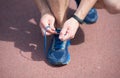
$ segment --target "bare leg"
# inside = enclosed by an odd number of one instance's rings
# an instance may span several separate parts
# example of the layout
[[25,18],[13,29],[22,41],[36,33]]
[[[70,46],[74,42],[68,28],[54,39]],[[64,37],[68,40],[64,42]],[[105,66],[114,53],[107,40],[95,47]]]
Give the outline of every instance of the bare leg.
[[115,14],[120,13],[120,0],[98,0],[98,1],[95,6],[95,7],[99,8],[103,8],[107,10],[109,13]]
[[120,13],[120,0],[103,0],[104,4],[105,4],[105,8],[111,13],[116,14],[116,13]]
[[52,13],[53,13],[56,19],[56,27],[58,28],[62,28],[62,27],[64,23],[67,18],[67,14],[68,10],[69,0],[47,0],[47,1]]

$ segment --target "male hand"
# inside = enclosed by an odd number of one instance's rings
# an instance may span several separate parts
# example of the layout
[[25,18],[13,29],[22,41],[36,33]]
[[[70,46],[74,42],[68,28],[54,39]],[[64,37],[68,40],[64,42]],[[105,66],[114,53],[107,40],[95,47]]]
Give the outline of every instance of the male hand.
[[[54,25],[55,21],[54,15],[53,17],[51,14],[46,14],[42,15],[42,16],[40,20],[40,26],[43,36],[45,31],[46,31],[46,35],[51,35],[56,33]],[[49,27],[48,28],[48,26],[49,26]]]
[[72,16],[71,18],[67,20],[64,24],[62,29],[60,33],[59,39],[61,39],[63,41],[70,39],[73,39],[79,26],[78,20],[77,22]]

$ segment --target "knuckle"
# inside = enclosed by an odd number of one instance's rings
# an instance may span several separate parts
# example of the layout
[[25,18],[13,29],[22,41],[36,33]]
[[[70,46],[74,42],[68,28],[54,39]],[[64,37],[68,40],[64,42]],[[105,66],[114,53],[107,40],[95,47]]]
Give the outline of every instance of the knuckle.
[[51,31],[49,28],[45,30],[48,32],[52,32]]
[[44,22],[41,18],[40,21],[41,24]]
[[44,25],[44,24],[41,20],[39,25],[43,27]]
[[64,41],[64,38],[60,38],[60,40]]
[[70,38],[73,39],[74,37],[74,35],[71,35]]
[[62,31],[59,33],[63,35],[64,34]]
[[48,32],[47,33],[46,31],[46,35],[49,36],[52,34]]
[[63,41],[65,41],[65,39],[60,39]]

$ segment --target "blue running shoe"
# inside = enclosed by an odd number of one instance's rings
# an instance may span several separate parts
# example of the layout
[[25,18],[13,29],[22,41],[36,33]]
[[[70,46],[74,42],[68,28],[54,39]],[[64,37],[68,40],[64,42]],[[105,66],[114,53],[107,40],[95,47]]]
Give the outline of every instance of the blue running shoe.
[[[84,20],[85,23],[88,24],[92,24],[96,22],[98,18],[98,16],[97,12],[95,8],[92,8],[88,13]],[[79,5],[81,1],[82,0],[76,0],[77,5]]]
[[[47,55],[47,59],[49,63],[56,66],[60,66],[68,64],[70,61],[70,55],[68,51],[68,47],[70,44],[70,40],[65,41],[61,41],[59,38],[59,34],[55,34],[53,38],[52,43],[48,51]],[[56,33],[60,33],[60,29],[55,30],[58,32]]]
[[92,24],[96,22],[98,18],[97,12],[95,8],[92,8],[88,13],[84,20],[85,23],[88,24]]

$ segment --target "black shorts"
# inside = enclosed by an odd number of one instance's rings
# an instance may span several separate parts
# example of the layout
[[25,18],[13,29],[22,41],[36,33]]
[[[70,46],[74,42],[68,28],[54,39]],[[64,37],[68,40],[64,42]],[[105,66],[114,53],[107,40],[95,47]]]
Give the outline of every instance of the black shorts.
[[78,7],[81,1],[82,0],[80,0],[75,0],[77,4]]

